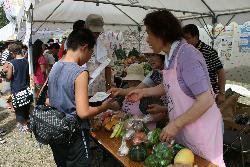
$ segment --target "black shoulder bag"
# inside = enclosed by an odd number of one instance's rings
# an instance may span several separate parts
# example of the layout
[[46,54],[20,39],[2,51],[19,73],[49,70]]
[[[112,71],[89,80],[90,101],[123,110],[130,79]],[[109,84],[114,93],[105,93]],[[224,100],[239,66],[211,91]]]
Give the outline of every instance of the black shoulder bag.
[[69,116],[64,113],[59,111],[55,108],[48,106],[45,105],[46,93],[48,89],[48,78],[47,80],[43,86],[39,95],[37,102],[37,104],[33,111],[30,115],[30,128],[33,133],[34,134],[37,141],[43,144],[58,144],[69,143],[74,132],[80,128],[79,122],[77,116]]

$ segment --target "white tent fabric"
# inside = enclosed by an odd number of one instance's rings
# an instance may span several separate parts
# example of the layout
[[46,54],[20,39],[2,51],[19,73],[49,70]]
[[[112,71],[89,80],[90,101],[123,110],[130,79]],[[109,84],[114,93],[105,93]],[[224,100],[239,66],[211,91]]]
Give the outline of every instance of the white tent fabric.
[[[87,15],[93,13],[102,15],[106,24],[119,24],[123,25],[130,24],[136,25],[135,21],[136,23],[142,24],[143,19],[147,13],[154,9],[163,8],[165,8],[173,11],[178,18],[186,20],[187,19],[189,20],[195,17],[206,16],[210,16],[214,13],[218,17],[218,21],[225,24],[235,13],[246,12],[245,14],[239,14],[240,18],[236,15],[233,20],[240,24],[244,23],[248,19],[249,21],[250,5],[250,1],[248,0],[181,0],[114,0],[100,0],[98,5],[96,5],[97,0],[84,0],[88,2],[78,0],[78,1],[68,0],[60,1],[62,0],[41,0],[36,3],[34,11],[34,22],[41,22],[45,20],[52,13],[53,13],[47,20],[49,22],[73,22],[79,19],[85,19]],[[120,3],[128,5],[133,5],[129,2],[138,2],[133,4],[134,5],[141,6],[139,7],[133,7],[117,5],[115,6],[111,4],[102,4],[107,2],[116,3]],[[54,13],[53,10],[62,2],[62,4],[56,9]],[[152,9],[146,10],[141,7],[147,8],[151,7]],[[211,19],[208,19],[208,24],[211,24]],[[128,16],[123,13],[124,11]],[[131,17],[132,19],[128,18]]]
[[[246,13],[238,14],[234,16],[234,14],[225,16],[218,17],[218,21],[217,22],[222,24],[225,25],[230,21],[229,23],[234,22],[235,22],[241,25],[250,20],[250,12],[248,13]],[[202,19],[200,17],[199,19],[193,18],[194,19],[182,20],[182,24],[184,25],[191,24],[195,24],[201,27],[204,27],[205,25]],[[204,19],[206,23],[206,24],[211,25],[212,25],[212,19],[210,18],[204,18]]]
[[[143,24],[143,19],[145,15],[155,9],[165,8],[173,12],[179,19],[183,21],[183,25],[190,23],[198,24],[201,28],[206,25],[200,16],[204,17],[206,24],[213,25],[211,15],[213,14],[218,17],[218,23],[226,25],[228,21],[232,22],[233,21],[242,24],[247,21],[249,21],[250,9],[250,0],[227,0],[151,0],[0,0],[0,4],[6,1],[10,2],[14,5],[17,1],[21,4],[21,1],[26,5],[20,7],[27,10],[30,3],[34,3],[34,17],[33,30],[39,28],[40,31],[49,28],[50,32],[59,28],[63,30],[67,30],[72,28],[72,23],[79,19],[84,19],[90,14],[99,14],[103,16],[105,24],[105,30],[122,30],[128,29],[128,25],[134,29],[137,24]],[[113,4],[104,4],[106,3],[115,3]],[[95,3],[99,1],[99,5]],[[136,7],[130,7],[132,6],[138,6]]]
[[5,41],[11,40],[15,40],[15,34],[14,36],[15,32],[15,29],[16,25],[12,23],[10,23],[8,24],[2,28],[0,30],[0,40]]

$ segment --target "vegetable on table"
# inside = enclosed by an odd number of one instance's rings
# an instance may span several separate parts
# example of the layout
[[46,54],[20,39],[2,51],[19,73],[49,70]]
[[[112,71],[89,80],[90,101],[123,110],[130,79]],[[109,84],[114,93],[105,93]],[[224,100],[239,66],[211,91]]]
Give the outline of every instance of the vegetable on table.
[[144,165],[147,167],[165,167],[171,163],[173,159],[173,150],[170,148],[168,148],[166,143],[160,142],[162,143],[157,144],[153,149],[153,154],[148,157],[147,158],[144,162]]
[[174,162],[174,164],[178,164],[193,165],[194,163],[194,155],[191,150],[187,149],[188,148],[183,148],[185,149],[180,150],[175,157]]
[[124,122],[123,121],[119,121],[115,126],[113,131],[110,137],[110,138],[119,137],[122,131],[124,126]]
[[131,160],[139,162],[144,161],[147,155],[147,151],[143,145],[134,145],[136,146],[132,146],[129,152],[129,156]]
[[154,131],[149,132],[147,136],[148,140],[148,141],[147,145],[150,146],[152,146],[160,142],[160,137],[161,129],[157,128],[153,130]]
[[159,167],[160,165],[158,156],[157,158],[156,155],[152,154],[153,155],[148,156],[144,162],[144,165],[147,167]]
[[134,134],[133,143],[135,145],[137,145],[142,143],[145,142],[146,138],[146,134],[143,132],[137,132]]

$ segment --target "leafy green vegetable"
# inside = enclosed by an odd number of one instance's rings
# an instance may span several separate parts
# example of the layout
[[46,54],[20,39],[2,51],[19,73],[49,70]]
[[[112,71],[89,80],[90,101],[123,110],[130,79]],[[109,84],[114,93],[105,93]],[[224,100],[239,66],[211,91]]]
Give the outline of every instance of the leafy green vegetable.
[[174,156],[173,155],[173,151],[172,149],[167,147],[166,143],[162,143],[162,142],[158,144],[153,148],[152,156],[151,154],[144,162],[145,166],[148,167],[165,167],[170,164],[173,160]]
[[149,132],[147,138],[148,136],[148,145],[151,146],[152,146],[160,142],[159,135],[160,137],[161,129],[157,128],[153,130],[154,131]]
[[148,156],[144,162],[144,165],[147,167],[160,167],[160,163],[158,162],[160,162],[159,158],[158,158],[153,154],[149,156]]
[[137,48],[133,48],[128,54],[129,57],[132,56],[138,57],[140,54],[136,49]]
[[167,147],[166,143],[162,143],[162,142],[160,143],[154,147],[153,152],[154,155],[156,155],[156,157],[162,160],[165,160],[160,163],[168,164],[167,165],[171,164],[171,163],[173,159],[173,150]]
[[143,131],[147,134],[148,134],[150,130],[148,128],[146,125],[146,124],[143,123]]
[[116,56],[118,60],[126,59],[127,58],[125,50],[124,50],[120,48],[121,49],[117,49],[114,51]]

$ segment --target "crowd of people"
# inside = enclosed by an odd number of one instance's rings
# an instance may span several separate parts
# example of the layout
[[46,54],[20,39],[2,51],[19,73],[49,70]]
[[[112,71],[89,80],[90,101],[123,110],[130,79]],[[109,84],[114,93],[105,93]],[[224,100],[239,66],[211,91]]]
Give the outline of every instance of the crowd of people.
[[[120,110],[139,116],[150,114],[150,118],[147,123],[149,129],[154,129],[159,121],[165,118],[165,124],[161,134],[161,141],[175,140],[191,149],[194,153],[221,167],[225,166],[223,159],[223,123],[221,114],[218,107],[225,99],[225,76],[222,64],[219,59],[217,52],[209,46],[199,40],[199,30],[194,24],[183,27],[175,16],[166,10],[161,10],[147,14],[144,20],[148,36],[147,41],[152,49],[152,53],[145,53],[153,70],[148,76],[144,76],[144,70],[141,64],[131,64],[126,70],[127,75],[122,80],[127,83],[127,87],[119,88],[114,86],[112,75],[112,63],[106,67],[96,79],[93,84],[89,85],[89,77],[102,62],[108,58],[112,59],[112,56],[99,47],[103,44],[98,38],[103,31],[104,22],[102,16],[94,14],[89,15],[85,21],[79,20],[74,23],[73,30],[65,41],[60,45],[52,40],[45,44],[39,39],[35,41],[32,48],[34,77],[36,97],[37,98],[48,77],[48,89],[47,104],[68,116],[77,116],[81,121],[81,127],[74,132],[69,143],[56,143],[50,144],[57,166],[64,167],[90,166],[91,154],[89,147],[89,128],[88,119],[109,109]],[[16,42],[12,42],[2,54],[3,75],[6,81],[10,83],[11,94],[15,94],[29,87],[29,68],[27,58],[27,48]],[[29,112],[31,103],[14,109],[18,128],[22,132],[28,131]],[[97,92],[107,92],[111,93],[111,97],[97,107],[91,107],[88,102],[89,96],[93,96]],[[146,106],[147,112],[141,112],[140,105],[146,97],[158,98],[165,105],[153,104]]]

